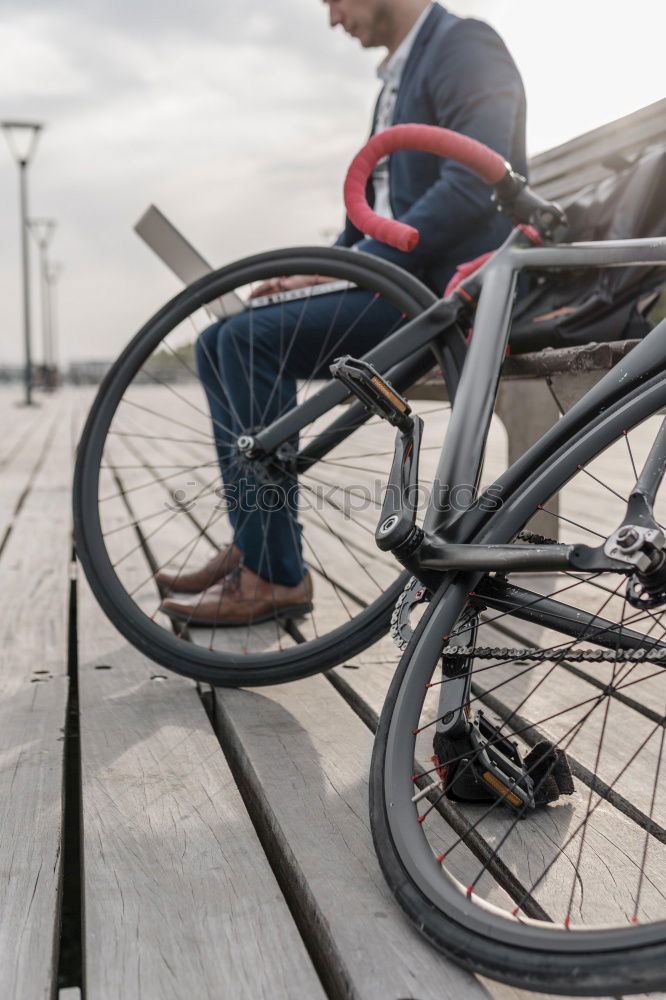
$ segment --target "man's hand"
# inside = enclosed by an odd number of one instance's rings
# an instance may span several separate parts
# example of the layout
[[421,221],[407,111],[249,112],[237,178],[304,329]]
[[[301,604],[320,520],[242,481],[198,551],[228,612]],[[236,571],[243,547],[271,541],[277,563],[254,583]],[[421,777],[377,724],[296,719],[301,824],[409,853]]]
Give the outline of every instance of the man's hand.
[[254,298],[307,287],[317,284],[335,281],[336,279],[329,277],[317,275],[292,275],[292,276],[269,279],[264,281],[254,288],[250,294],[250,298]]

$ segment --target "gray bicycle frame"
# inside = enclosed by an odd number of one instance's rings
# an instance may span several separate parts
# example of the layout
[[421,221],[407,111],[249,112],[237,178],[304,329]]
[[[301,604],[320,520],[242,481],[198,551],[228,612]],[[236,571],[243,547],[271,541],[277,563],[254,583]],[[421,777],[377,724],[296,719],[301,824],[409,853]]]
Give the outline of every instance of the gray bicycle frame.
[[[521,554],[519,546],[511,546],[511,552],[496,552],[497,566],[488,565],[488,547],[452,544],[466,541],[470,519],[438,501],[455,484],[477,487],[511,324],[511,314],[517,277],[522,270],[666,265],[666,238],[658,238],[566,244],[549,247],[518,248],[512,235],[473,278],[482,282],[473,335],[468,349],[438,465],[434,490],[422,524],[426,539],[433,543],[431,553],[425,545],[421,564],[433,570],[476,569],[479,558],[487,569],[565,569],[568,563],[560,545],[556,551],[534,548]],[[666,320],[662,321],[625,357],[573,406],[502,478],[507,491],[538,469],[558,447],[587,425],[594,416],[649,379],[666,372]],[[438,302],[394,333],[362,358],[386,373],[435,342],[446,348],[447,337],[453,337],[461,303],[455,294]],[[334,381],[256,435],[253,445],[259,453],[271,453],[303,428],[349,396],[345,385]],[[347,433],[351,433],[353,421],[347,420]]]

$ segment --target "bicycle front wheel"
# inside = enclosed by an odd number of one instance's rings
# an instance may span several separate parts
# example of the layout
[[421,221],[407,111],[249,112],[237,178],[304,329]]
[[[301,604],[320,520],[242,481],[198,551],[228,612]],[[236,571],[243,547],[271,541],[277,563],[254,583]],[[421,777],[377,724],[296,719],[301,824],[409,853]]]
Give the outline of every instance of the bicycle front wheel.
[[[230,628],[201,622],[195,612],[175,623],[160,610],[165,590],[155,579],[166,566],[177,576],[207,561],[232,540],[234,530],[225,492],[229,480],[247,473],[261,487],[261,470],[245,467],[232,442],[242,433],[254,433],[283,413],[293,411],[327,378],[330,359],[347,352],[358,356],[432,304],[435,296],[413,276],[367,255],[332,248],[306,248],[267,253],[237,262],[195,283],[165,306],[133,339],[105,378],[88,418],[79,447],[74,486],[74,515],[77,551],[97,599],[116,626],[135,645],[163,665],[182,674],[218,685],[277,683],[326,669],[368,646],[387,629],[393,604],[404,582],[400,566],[375,548],[374,529],[393,452],[393,430],[381,421],[366,414],[344,423],[354,407],[340,404],[314,423],[302,426],[292,448],[319,452],[298,479],[298,514],[285,519],[281,543],[297,545],[314,585],[314,608],[299,618],[280,613]],[[267,278],[294,274],[324,275],[344,284],[340,291],[318,296],[316,287],[302,299],[234,313],[236,308]],[[438,446],[448,405],[443,380],[440,400],[423,401]],[[264,536],[257,541],[259,576],[270,557],[269,516],[261,513]],[[337,445],[318,449],[323,431],[338,419]],[[232,396],[226,365],[234,368]],[[239,401],[238,382],[243,382],[243,413]],[[226,354],[220,348],[220,330],[225,334]],[[212,326],[206,306],[218,316]],[[270,368],[270,351],[280,359]]]
[[[381,717],[372,761],[371,816],[375,843],[385,876],[401,906],[429,939],[458,962],[475,971],[530,990],[585,995],[640,992],[666,986],[666,743],[666,606],[631,603],[625,574],[567,572],[555,575],[451,576],[442,583],[411,639],[394,678]],[[471,541],[506,544],[540,505],[549,512],[563,542],[598,545],[624,521],[627,498],[663,420],[666,387],[662,376],[611,408],[557,452],[494,513]],[[471,670],[465,736],[446,738],[445,691],[457,671]],[[507,759],[532,777],[534,797],[528,806],[508,777]],[[666,491],[662,485],[654,515],[662,525],[666,522]],[[559,514],[548,497],[559,495]]]

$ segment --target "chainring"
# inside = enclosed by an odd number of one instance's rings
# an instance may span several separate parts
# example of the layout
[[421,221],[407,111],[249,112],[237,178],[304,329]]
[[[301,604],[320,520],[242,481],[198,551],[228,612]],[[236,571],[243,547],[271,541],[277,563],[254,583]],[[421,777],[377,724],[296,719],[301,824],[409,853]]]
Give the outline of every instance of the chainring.
[[416,606],[429,602],[433,593],[415,577],[411,577],[398,598],[391,617],[390,634],[397,647],[402,651],[406,648],[413,634],[414,629],[411,623],[411,613]]

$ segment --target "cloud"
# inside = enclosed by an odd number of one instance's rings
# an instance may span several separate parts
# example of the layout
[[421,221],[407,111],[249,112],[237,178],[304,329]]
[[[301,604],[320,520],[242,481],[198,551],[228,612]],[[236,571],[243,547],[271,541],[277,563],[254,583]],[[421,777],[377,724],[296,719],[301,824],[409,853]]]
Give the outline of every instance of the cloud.
[[[347,162],[364,139],[377,86],[374,69],[379,53],[362,51],[358,43],[328,29],[326,8],[317,0],[121,0],[1,0],[0,117],[34,117],[47,125],[30,172],[31,212],[59,219],[52,254],[65,263],[59,294],[62,355],[111,356],[179,285],[132,233],[132,225],[150,202],[156,202],[215,264],[273,246],[326,241],[322,234],[342,222],[341,185]],[[543,148],[598,122],[582,122],[586,103],[576,99],[583,71],[572,68],[552,88],[552,68],[534,39],[542,37],[543,5],[529,0],[460,0],[455,11],[494,19],[527,75],[534,145]],[[587,114],[603,121],[603,88],[614,94],[607,117],[612,118],[620,100],[645,104],[636,89],[661,62],[648,53],[663,38],[664,30],[641,34],[641,48],[627,37],[630,26],[604,19],[608,51],[625,51],[625,73],[597,66],[591,26],[602,8],[597,0],[573,7],[572,0],[561,0],[557,23],[588,78],[598,79],[597,95]],[[20,291],[16,169],[0,138],[0,209],[4,224],[0,231],[0,360],[20,358]],[[636,23],[643,0],[635,0]]]
[[[76,4],[68,0],[23,0],[4,4],[0,43],[4,56],[0,71],[3,116],[41,119],[47,126],[29,176],[33,213],[57,216],[59,224],[52,253],[66,261],[60,294],[63,354],[112,354],[176,285],[133,234],[131,227],[149,202],[161,204],[217,263],[279,243],[321,242],[321,228],[335,226],[342,216],[340,194],[343,165],[364,133],[374,85],[367,54],[327,31],[324,5],[296,0],[277,0],[250,8],[240,0],[195,0],[187,5],[150,0]],[[0,301],[0,324],[13,335],[0,348],[0,360],[21,355],[15,171],[8,157],[0,155],[0,202],[8,223],[0,240],[3,285],[17,291]],[[290,188],[289,173],[298,177],[300,200]]]

